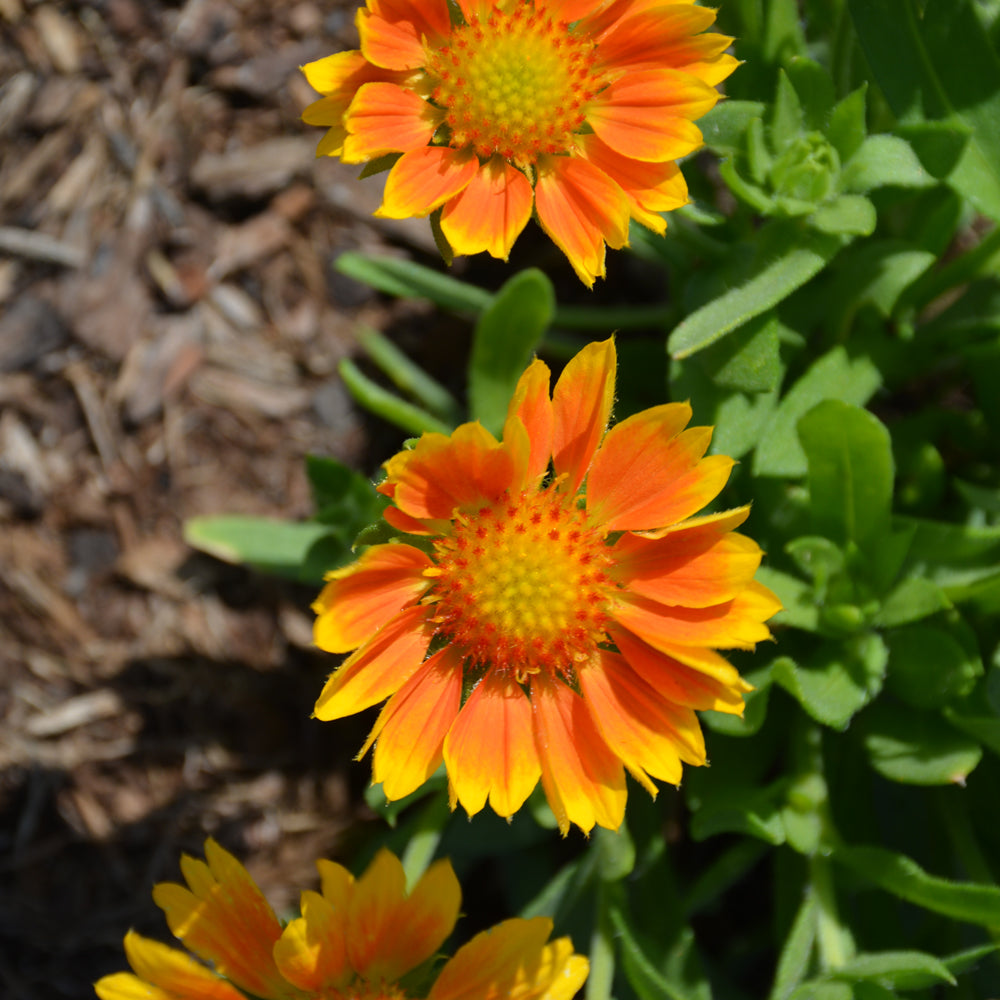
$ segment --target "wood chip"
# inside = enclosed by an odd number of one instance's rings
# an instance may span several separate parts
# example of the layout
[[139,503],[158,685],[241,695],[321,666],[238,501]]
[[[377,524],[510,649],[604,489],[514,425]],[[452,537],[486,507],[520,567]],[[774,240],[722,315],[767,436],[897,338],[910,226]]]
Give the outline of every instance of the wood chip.
[[204,366],[191,379],[191,390],[194,395],[209,404],[240,412],[250,412],[274,419],[284,419],[307,408],[310,401],[310,393],[304,388],[268,383],[219,368]]
[[98,720],[115,716],[124,710],[122,699],[117,693],[109,689],[100,689],[68,699],[48,710],[30,717],[25,724],[25,730],[29,735],[37,737],[48,737],[57,736]]
[[53,5],[45,4],[38,8],[34,14],[35,26],[56,69],[67,75],[75,74],[81,69],[82,53],[84,41],[78,25],[70,18],[63,14]]
[[192,183],[214,200],[239,197],[253,200],[268,196],[285,187],[296,177],[307,173],[315,160],[315,143],[312,137],[278,137],[255,145],[234,150],[223,154],[205,153],[195,162],[190,175]]
[[47,234],[31,230],[2,226],[0,230],[0,252],[35,260],[75,268],[82,267],[85,261],[84,252],[78,247],[65,242]]

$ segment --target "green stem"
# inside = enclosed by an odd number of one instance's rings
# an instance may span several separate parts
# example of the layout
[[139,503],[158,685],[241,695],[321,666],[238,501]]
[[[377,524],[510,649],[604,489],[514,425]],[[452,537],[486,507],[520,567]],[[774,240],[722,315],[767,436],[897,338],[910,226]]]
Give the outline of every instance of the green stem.
[[441,840],[450,812],[447,791],[442,791],[433,795],[422,811],[401,858],[408,886],[411,891],[430,864]]
[[369,379],[348,359],[344,359],[337,368],[348,390],[357,403],[372,412],[410,433],[419,435],[429,431],[449,434],[452,428],[424,410],[406,402]]
[[613,930],[609,914],[609,899],[611,888],[609,884],[599,879],[597,883],[594,927],[590,943],[590,970],[585,990],[585,1000],[611,1000],[615,965]]
[[450,424],[457,425],[461,420],[461,413],[457,401],[446,389],[379,332],[373,329],[364,329],[359,333],[358,340],[371,358],[399,389],[413,396],[433,415]]
[[817,853],[809,859],[810,882],[817,906],[816,919],[816,937],[821,967],[825,970],[835,969],[845,964],[853,955],[853,942],[839,919],[830,861]]

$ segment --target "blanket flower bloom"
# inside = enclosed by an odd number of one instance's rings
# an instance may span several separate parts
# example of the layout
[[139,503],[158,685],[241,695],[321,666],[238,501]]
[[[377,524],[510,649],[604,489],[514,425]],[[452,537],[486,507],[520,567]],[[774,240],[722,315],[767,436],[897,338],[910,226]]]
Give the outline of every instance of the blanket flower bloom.
[[733,39],[707,31],[716,13],[687,0],[466,0],[369,0],[356,16],[361,48],[329,56],[302,67],[309,84],[323,96],[304,111],[303,121],[329,128],[317,152],[376,169],[392,163],[378,215],[395,219],[435,214],[439,232],[455,254],[486,252],[505,260],[532,213],[588,286],[605,273],[605,247],[619,248],[627,244],[629,218],[662,234],[666,225],[660,213],[686,204],[687,188],[675,161],[700,147],[703,137],[693,122],[714,106],[719,96],[715,88],[739,63],[725,51]]
[[501,817],[513,815],[540,781],[561,829],[620,826],[626,803],[625,768],[654,796],[653,778],[679,784],[682,764],[704,765],[707,756],[695,709],[741,714],[747,685],[716,649],[749,647],[771,636],[764,622],[781,607],[773,593],[753,580],[762,552],[753,541],[732,531],[748,517],[748,507],[695,517],[725,486],[733,461],[725,456],[706,456],[711,428],[685,428],[692,414],[688,404],[667,404],[639,412],[605,432],[613,400],[616,358],[613,340],[588,346],[569,362],[549,398],[549,368],[536,359],[517,383],[500,442],[478,423],[463,424],[450,435],[424,433],[414,448],[389,459],[380,491],[392,499],[384,518],[411,541],[372,545],[354,564],[331,572],[316,604],[315,643],[327,652],[355,652],[329,677],[314,711],[321,721],[348,716],[388,699],[361,754],[375,741],[373,776],[390,800],[412,793],[445,761],[452,801],[474,814],[488,802]]
[[[320,859],[321,892],[303,891],[300,916],[283,927],[245,867],[210,838],[206,844],[207,863],[184,855],[181,864],[188,887],[166,882],[155,887],[154,899],[165,913],[172,931],[196,955],[213,965],[213,970],[182,951],[129,932],[124,947],[133,972],[107,975],[94,985],[100,1000],[246,1000],[245,993],[262,1000],[407,1000],[414,995],[399,980],[433,958],[456,924],[462,894],[449,861],[435,861],[407,895],[404,871],[397,857],[383,849],[358,881],[341,865]],[[525,1000],[570,1000],[588,976],[588,959],[574,954],[568,937],[548,942],[553,923],[546,918],[508,920],[474,937],[440,968],[429,991],[418,993],[427,1000],[480,1000],[484,997],[516,996]]]

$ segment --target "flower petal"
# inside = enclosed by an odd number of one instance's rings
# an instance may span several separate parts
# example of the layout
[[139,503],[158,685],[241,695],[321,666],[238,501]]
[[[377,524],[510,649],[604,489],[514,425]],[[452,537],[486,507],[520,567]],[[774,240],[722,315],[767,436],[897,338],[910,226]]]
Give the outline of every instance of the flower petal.
[[670,607],[620,590],[611,612],[614,619],[654,647],[666,652],[673,646],[702,646],[716,648],[739,648],[752,649],[756,643],[771,638],[771,633],[763,623],[782,607],[774,594],[760,583],[752,582],[732,600],[707,608]]
[[587,510],[592,521],[609,531],[651,529],[684,519],[711,502],[725,484],[734,461],[724,455],[702,459],[711,438],[711,428],[682,429],[690,418],[690,407],[686,404],[666,404],[642,411],[617,424],[607,435],[594,460],[588,479]]
[[102,1000],[174,1000],[180,996],[190,1000],[244,1000],[243,996],[229,983],[183,952],[154,940],[145,938],[130,930],[124,940],[126,954],[135,974],[119,973],[104,977],[95,984],[95,991]]
[[629,202],[623,190],[605,173],[586,160],[572,157],[542,157],[537,164],[538,174],[535,189],[535,202],[539,223],[547,234],[566,255],[580,279],[590,288],[597,277],[605,275],[605,243],[615,249],[628,244]]
[[374,82],[365,84],[359,88],[344,117],[344,125],[348,133],[343,146],[342,160],[347,163],[363,163],[388,153],[409,151],[428,145],[444,114],[411,90],[394,83]]
[[483,502],[494,502],[507,491],[516,494],[524,488],[527,466],[527,453],[522,458],[512,450],[508,442],[500,443],[477,422],[460,425],[450,436],[434,433],[424,433],[413,450],[400,453],[385,463],[388,477],[395,485],[394,499],[398,507],[412,517],[423,519],[450,519],[456,510],[469,511],[477,509]]
[[349,652],[378,631],[408,605],[418,600],[433,582],[423,572],[434,564],[424,552],[407,544],[383,544],[369,547],[355,563],[327,574],[328,582],[312,607],[318,616],[314,628],[314,642],[319,648],[332,653]]
[[645,643],[626,629],[618,626],[609,630],[612,640],[632,669],[656,691],[675,704],[697,710],[712,710],[742,716],[744,709],[743,695],[753,687],[743,680],[732,666],[725,662],[725,681],[695,669]]
[[586,833],[596,824],[609,829],[618,829],[623,821],[626,798],[624,774],[621,763],[599,734],[583,699],[562,682],[538,673],[531,678],[531,698],[535,716],[535,737],[542,768],[542,784],[561,831],[565,835],[573,822]]
[[718,91],[692,75],[667,69],[650,69],[627,73],[610,84],[598,97],[588,111],[587,120],[597,135],[614,150],[633,159],[648,161],[675,160],[696,150],[702,143],[701,133],[691,120],[704,114],[718,102]]
[[568,969],[554,969],[550,956],[546,951],[546,942],[552,928],[552,921],[542,916],[528,920],[520,919],[507,920],[477,935],[457,951],[440,972],[428,996],[428,1000],[524,1000],[546,997],[544,981],[566,973]]
[[378,703],[398,690],[422,663],[430,641],[430,630],[424,627],[427,609],[416,605],[401,612],[335,670],[326,683],[317,701],[314,716],[324,722],[354,714]]
[[[527,434],[530,444],[530,453],[527,472],[529,479],[537,480],[547,472],[552,452],[554,417],[553,406],[549,391],[550,383],[550,371],[545,363],[535,358],[520,378],[509,405],[507,421],[520,420]],[[512,432],[505,424],[504,439],[508,438]]]
[[628,158],[614,151],[593,133],[578,138],[578,145],[586,159],[614,180],[624,191],[629,201],[631,217],[641,224],[662,235],[666,228],[666,222],[659,213],[673,210],[687,204],[689,200],[687,185],[676,162],[650,163]]
[[393,981],[404,975],[434,955],[454,929],[461,908],[461,888],[450,861],[444,858],[433,863],[422,876],[397,913],[397,925],[393,938],[393,955],[371,966],[368,971],[369,978]]
[[472,254],[484,251],[497,258],[507,260],[514,243],[530,219],[533,201],[532,188],[524,174],[499,156],[494,156],[478,170],[463,191],[445,206],[441,216],[441,229],[456,255]]
[[321,878],[321,892],[325,899],[338,911],[346,912],[354,890],[355,880],[353,875],[343,866],[325,859],[320,859],[315,862]]
[[466,701],[445,740],[444,754],[453,800],[461,803],[471,817],[482,809],[488,797],[493,810],[502,817],[509,817],[521,807],[538,782],[541,769],[533,738],[531,703],[520,687],[510,679],[500,678],[490,674],[483,679]]
[[346,943],[347,933],[347,913],[337,909],[319,893],[305,890],[301,896],[301,908],[302,916],[288,923],[273,950],[275,962],[283,977],[296,987],[312,994],[335,993],[348,985],[353,978],[353,972],[348,959]]
[[631,71],[652,68],[686,69],[687,64],[715,57],[724,52],[734,39],[712,32],[700,34],[715,21],[715,10],[691,4],[669,4],[621,18],[601,39],[598,52],[601,63],[616,70],[627,69]]
[[391,801],[404,797],[423,785],[442,763],[442,749],[446,735],[461,707],[462,681],[462,661],[449,646],[432,655],[386,705],[361,752],[363,754],[377,737],[377,742],[373,760],[373,782],[382,783],[385,796]]
[[451,31],[447,0],[422,0],[418,3],[411,0],[369,0],[367,7],[359,9],[356,21],[361,41],[361,50],[365,57],[377,66],[398,70],[415,69],[423,65],[426,59],[424,40],[438,45]]
[[406,879],[402,865],[397,857],[383,847],[363,874],[356,882],[348,906],[347,950],[351,966],[359,976],[367,978],[374,965],[393,954],[393,935],[396,929],[398,911],[405,901]]
[[762,554],[758,544],[745,536],[733,533],[712,540],[710,532],[688,532],[653,540],[634,535],[623,535],[613,549],[616,577],[626,590],[649,598],[663,604],[695,608],[716,605],[735,597],[752,579],[760,563]]
[[478,161],[473,153],[444,147],[425,146],[405,153],[392,168],[387,176],[382,206],[375,212],[378,217],[399,219],[424,216],[460,193],[475,177],[479,169]]
[[613,403],[616,371],[616,350],[613,337],[603,342],[591,343],[570,360],[557,382],[553,395],[553,417],[552,448],[554,469],[557,475],[567,474],[567,491],[574,494],[583,482],[606,429]]
[[288,992],[288,985],[280,975],[272,957],[273,946],[281,935],[281,927],[267,901],[242,864],[209,837],[205,845],[207,864],[185,855],[181,864],[189,888],[173,883],[160,883],[154,887],[153,899],[164,912],[171,931],[193,952],[213,963],[215,970],[241,988],[261,997],[282,996]]
[[655,796],[656,788],[647,775],[678,785],[681,779],[681,760],[696,766],[705,764],[706,758],[704,740],[697,718],[692,709],[674,704],[642,679],[620,655],[601,650],[579,673],[580,686],[589,709],[606,743],[621,759],[628,770]]

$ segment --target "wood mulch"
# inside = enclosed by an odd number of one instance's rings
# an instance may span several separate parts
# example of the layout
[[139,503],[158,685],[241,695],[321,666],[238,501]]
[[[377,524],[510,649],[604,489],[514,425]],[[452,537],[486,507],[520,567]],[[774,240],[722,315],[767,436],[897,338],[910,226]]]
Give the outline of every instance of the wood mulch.
[[[369,767],[352,763],[372,719],[323,726],[308,716],[333,661],[311,649],[310,588],[293,586],[194,554],[181,540],[185,518],[225,512],[301,518],[312,512],[303,456],[329,454],[371,473],[401,436],[359,415],[336,376],[337,363],[353,351],[358,327],[403,328],[428,314],[421,306],[389,301],[332,271],[331,262],[347,248],[432,259],[433,245],[426,221],[379,222],[370,216],[380,197],[378,182],[358,182],[355,169],[313,156],[321,132],[298,121],[313,94],[296,68],[315,58],[356,44],[352,5],[344,0],[276,4],[267,0],[92,0],[88,2],[0,1],[0,995],[13,1000],[90,997],[94,978],[125,966],[121,938],[129,926],[165,939],[169,932],[149,896],[153,881],[177,878],[181,850],[199,852],[209,833],[239,853],[279,910],[296,905],[298,888],[314,886],[316,856],[350,857],[371,818],[361,798]],[[413,337],[406,349],[438,351]]]

